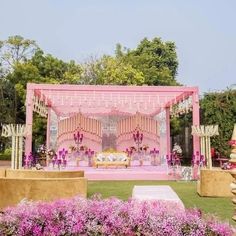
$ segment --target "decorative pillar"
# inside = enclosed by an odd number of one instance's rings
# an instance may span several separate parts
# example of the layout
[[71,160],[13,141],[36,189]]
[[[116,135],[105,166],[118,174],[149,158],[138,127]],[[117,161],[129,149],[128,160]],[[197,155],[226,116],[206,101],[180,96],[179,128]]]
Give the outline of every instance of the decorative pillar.
[[[210,137],[217,135],[219,135],[218,129],[218,125],[201,126],[197,125],[199,126],[192,126],[192,133],[193,137],[196,136],[200,138],[201,140],[201,154],[206,158],[207,162],[207,168],[212,169],[212,165],[211,150],[211,146]],[[194,154],[196,154],[195,152]]]
[[102,137],[102,124],[103,123],[99,122],[99,133],[101,139]]
[[25,139],[25,155],[29,155],[32,151],[32,133],[33,115],[33,97],[34,93],[33,90],[29,89],[27,89],[26,102],[26,125],[28,128],[28,132]]
[[79,125],[78,115],[76,113],[75,118],[74,129],[74,133],[77,129],[78,124]]
[[22,168],[23,147],[23,137],[28,135],[29,129],[30,127],[25,125],[21,125],[17,124],[18,125],[9,124],[7,125],[3,125],[2,128],[2,136],[7,137],[12,137],[12,147],[11,164],[11,168],[14,169],[18,169]]
[[[48,108],[47,124],[47,128],[46,139],[46,148],[49,149],[50,147],[50,131],[51,117],[51,108]],[[59,129],[58,130],[59,132]]]
[[62,124],[62,130],[61,134],[63,135],[65,132],[65,120],[63,120],[59,121],[61,120],[57,121]]
[[123,118],[121,121],[121,136],[123,133]]
[[132,122],[131,118],[133,117],[129,117],[129,133],[131,133],[132,127]]
[[170,109],[168,106],[166,109],[166,139],[167,153],[165,154],[170,155],[171,151],[170,135]]
[[[194,126],[198,126],[200,125],[200,121],[199,106],[199,102],[198,91],[194,93],[193,92],[192,101],[192,107],[193,105],[192,112],[192,125]],[[195,154],[200,151],[200,149],[199,136],[194,135],[193,138],[193,153]]]

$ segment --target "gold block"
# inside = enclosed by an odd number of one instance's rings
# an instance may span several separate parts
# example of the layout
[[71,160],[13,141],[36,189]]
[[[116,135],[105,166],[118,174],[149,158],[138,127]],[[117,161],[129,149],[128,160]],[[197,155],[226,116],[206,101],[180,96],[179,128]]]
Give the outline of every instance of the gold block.
[[19,203],[22,199],[26,199],[34,201],[40,201],[38,200],[47,201],[52,201],[52,200],[68,198],[79,195],[79,196],[86,197],[87,195],[87,179],[83,178],[0,178],[0,208],[4,208],[8,206],[13,206]]
[[16,170],[10,169],[6,169],[6,177],[9,178],[71,178],[84,177],[84,171],[63,171],[54,171],[36,170],[30,170],[20,169]]
[[202,169],[200,172],[200,179],[198,182],[197,191],[200,196],[213,197],[232,197],[233,195],[231,192],[230,184],[232,183],[234,179],[229,172],[230,171],[222,170],[219,168],[214,168],[210,170],[208,169]]
[[0,177],[5,177],[6,173],[6,169],[0,169]]

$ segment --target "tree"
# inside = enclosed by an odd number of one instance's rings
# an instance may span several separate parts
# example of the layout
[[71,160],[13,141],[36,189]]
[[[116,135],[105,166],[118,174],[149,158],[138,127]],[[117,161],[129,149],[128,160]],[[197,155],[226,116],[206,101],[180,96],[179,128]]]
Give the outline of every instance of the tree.
[[113,57],[109,56],[104,56],[98,60],[94,61],[91,63],[87,63],[84,67],[84,71],[82,81],[89,82],[89,84],[100,84],[121,85],[142,85],[144,82],[144,78],[142,72],[139,71],[135,69],[129,64],[124,63],[123,61]]
[[201,108],[201,123],[205,125],[210,125],[219,124],[219,136],[215,136],[211,138],[212,147],[214,147],[217,151],[223,155],[229,156],[230,148],[228,142],[231,138],[233,127],[236,122],[236,90],[227,90],[223,92],[206,93],[203,98],[200,102]]
[[[107,56],[105,55],[98,59],[93,59],[86,63],[82,64],[78,64],[73,61],[66,62],[57,58],[52,55],[44,53],[38,46],[34,40],[26,39],[18,35],[9,37],[7,40],[0,41],[0,109],[6,112],[2,115],[0,121],[4,123],[23,123],[25,119],[25,109],[24,104],[26,92],[26,86],[28,82],[40,83],[95,84],[128,85],[140,85],[144,84],[153,85],[174,85],[178,84],[175,79],[177,72],[178,63],[174,43],[170,42],[162,42],[158,37],[150,41],[146,39],[140,42],[137,49],[129,50],[117,44],[116,52],[116,56]],[[35,132],[42,133],[40,129],[45,126],[45,122],[37,119],[34,129]]]
[[119,44],[117,45],[116,50],[116,57],[123,60],[124,63],[132,65],[132,67],[142,72],[145,79],[144,83],[150,85],[180,85],[175,78],[177,74],[178,62],[175,43],[171,42],[162,42],[160,38],[154,38],[153,40],[149,40],[146,38],[144,38],[137,47],[137,48],[132,50],[124,48]]
[[61,60],[49,54],[45,55],[42,50],[37,50],[37,51],[31,60],[32,65],[36,67],[38,69],[40,77],[42,78],[43,82],[48,83],[58,83],[62,84],[65,83],[72,84],[76,84],[80,83],[81,76],[82,72],[82,67],[78,64],[77,64],[72,60],[68,63]]
[[[26,86],[28,82],[39,83],[67,83],[74,84],[79,82],[82,70],[80,66],[71,61],[68,63],[62,61],[56,58],[51,55],[45,55],[42,50],[38,49],[35,53],[32,58],[24,62],[15,63],[11,72],[8,73],[7,78],[13,84],[18,97],[19,98],[16,102],[17,109],[16,112],[16,122],[20,123],[24,122],[25,118],[25,108],[24,103],[26,96]],[[34,122],[33,131],[35,135],[33,141],[36,146],[41,143],[42,144],[45,139],[46,124],[45,120],[36,115],[34,118]]]
[[[9,89],[7,95],[6,95],[3,92],[2,95],[3,102],[7,102],[7,98],[12,97],[13,104],[9,111],[13,119],[14,123],[18,123],[22,119],[18,119],[18,112],[21,108],[21,104],[18,103],[19,97],[15,86],[19,82],[19,78],[16,76],[12,76],[13,70],[19,65],[26,62],[31,58],[35,51],[38,47],[34,40],[25,39],[18,35],[9,37],[8,40],[0,41],[0,64],[3,66],[1,71],[3,75],[5,81],[5,85],[7,85]],[[4,96],[7,96],[6,99]]]
[[1,41],[0,42],[0,62],[4,64],[5,68],[10,69],[17,63],[25,62],[26,61],[32,57],[35,52],[38,48],[38,47],[34,40],[25,39],[21,36],[17,35],[13,36],[10,36],[7,40]]
[[[0,105],[0,109],[5,112],[0,118],[1,123],[25,123],[25,106],[24,106],[26,94],[26,86],[28,82],[41,83],[79,83],[82,70],[81,66],[72,61],[68,63],[58,59],[50,55],[45,55],[43,51],[38,47],[35,41],[27,39],[17,35],[9,37],[7,40],[0,41]],[[42,140],[44,135],[42,133],[42,127],[45,127],[45,123],[43,120],[36,116],[34,128],[34,132],[42,134],[38,140]]]

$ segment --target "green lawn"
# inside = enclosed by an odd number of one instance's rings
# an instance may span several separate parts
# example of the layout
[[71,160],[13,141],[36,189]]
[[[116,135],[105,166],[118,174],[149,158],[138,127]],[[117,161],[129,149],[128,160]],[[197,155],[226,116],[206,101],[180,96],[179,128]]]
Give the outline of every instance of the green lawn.
[[213,213],[223,220],[233,223],[231,219],[233,212],[233,205],[230,198],[217,198],[201,197],[197,194],[196,189],[196,182],[171,181],[89,181],[88,186],[88,197],[90,197],[96,193],[101,193],[104,198],[115,196],[121,199],[126,200],[131,197],[132,189],[134,185],[167,185],[171,186],[181,199],[187,208],[192,207],[196,207],[202,209],[206,213]]

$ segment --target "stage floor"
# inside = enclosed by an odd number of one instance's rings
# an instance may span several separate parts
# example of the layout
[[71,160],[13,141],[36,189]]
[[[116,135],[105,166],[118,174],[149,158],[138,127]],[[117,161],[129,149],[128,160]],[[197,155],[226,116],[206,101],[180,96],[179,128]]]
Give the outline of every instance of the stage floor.
[[109,168],[102,167],[98,167],[98,168],[82,166],[80,167],[74,167],[70,166],[72,167],[67,167],[67,169],[74,170],[84,170],[85,174],[85,177],[89,180],[93,181],[100,180],[177,180],[181,179],[179,174],[167,173],[169,172],[167,166],[132,166],[127,168],[123,167],[107,167]]
[[[168,167],[166,165],[158,166],[151,166],[145,165],[143,166],[132,166],[127,168],[123,167],[111,167],[107,168],[101,167],[97,168],[84,166],[75,167],[77,166],[69,166],[64,170],[84,170],[86,178],[91,181],[102,180],[179,180],[180,178],[180,173],[174,174],[172,172],[168,171]],[[0,167],[5,168],[10,168],[10,162],[0,162]],[[45,169],[50,170],[54,170],[52,169],[54,168],[50,167],[49,168],[45,168]]]

